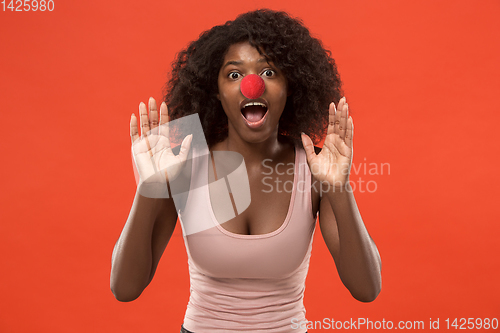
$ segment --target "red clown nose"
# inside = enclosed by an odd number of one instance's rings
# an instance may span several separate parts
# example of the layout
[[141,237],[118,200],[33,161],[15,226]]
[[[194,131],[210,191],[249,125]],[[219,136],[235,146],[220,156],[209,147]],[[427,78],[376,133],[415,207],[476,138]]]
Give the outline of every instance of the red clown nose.
[[240,89],[243,95],[249,99],[256,99],[260,97],[264,93],[265,89],[265,84],[263,79],[259,75],[251,74],[246,76],[241,80]]

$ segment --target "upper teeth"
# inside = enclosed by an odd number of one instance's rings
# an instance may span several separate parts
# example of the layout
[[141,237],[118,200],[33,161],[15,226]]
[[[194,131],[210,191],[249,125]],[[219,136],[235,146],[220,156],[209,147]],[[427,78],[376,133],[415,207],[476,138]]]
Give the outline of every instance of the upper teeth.
[[248,106],[257,106],[266,107],[266,105],[260,102],[250,102],[246,104],[242,107],[244,108]]

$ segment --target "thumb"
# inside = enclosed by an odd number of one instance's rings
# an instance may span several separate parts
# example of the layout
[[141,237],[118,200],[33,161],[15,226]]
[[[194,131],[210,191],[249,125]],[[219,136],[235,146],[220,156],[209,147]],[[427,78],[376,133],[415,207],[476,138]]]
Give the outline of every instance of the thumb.
[[186,136],[183,141],[181,145],[181,148],[178,156],[181,162],[183,162],[186,160],[188,152],[189,152],[192,140],[193,135],[191,134],[187,136]]
[[310,164],[313,158],[317,156],[314,150],[314,146],[312,141],[310,137],[306,134],[302,132],[301,136],[302,142],[306,155],[308,163]]

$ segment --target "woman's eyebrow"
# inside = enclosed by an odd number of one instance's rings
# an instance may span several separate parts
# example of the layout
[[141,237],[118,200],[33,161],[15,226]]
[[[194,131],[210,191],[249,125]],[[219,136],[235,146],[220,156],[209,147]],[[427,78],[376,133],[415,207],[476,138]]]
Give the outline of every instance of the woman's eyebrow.
[[226,62],[222,68],[224,68],[230,65],[242,65],[243,63],[243,61],[236,61],[232,60],[227,62]]
[[[226,62],[222,68],[224,68],[230,65],[241,65],[245,63],[242,61],[231,60],[227,62]],[[268,60],[264,57],[257,59],[257,63],[261,63],[263,62],[268,63]]]

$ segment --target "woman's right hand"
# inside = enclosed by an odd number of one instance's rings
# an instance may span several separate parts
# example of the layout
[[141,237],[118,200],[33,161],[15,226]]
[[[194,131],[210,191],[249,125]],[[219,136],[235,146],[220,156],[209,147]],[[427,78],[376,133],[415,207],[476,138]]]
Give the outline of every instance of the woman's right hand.
[[139,136],[138,127],[138,122],[135,114],[132,114],[130,124],[130,132],[132,143],[132,153],[134,160],[135,166],[139,175],[140,183],[164,183],[169,180],[174,180],[180,173],[185,164],[192,140],[192,135],[186,136],[182,142],[179,154],[175,155],[172,150],[169,138],[169,123],[168,110],[165,102],[162,102],[160,109],[160,118],[158,123],[158,114],[157,105],[155,99],[151,97],[149,100],[149,115],[145,104],[142,101],[139,106],[141,133]]

